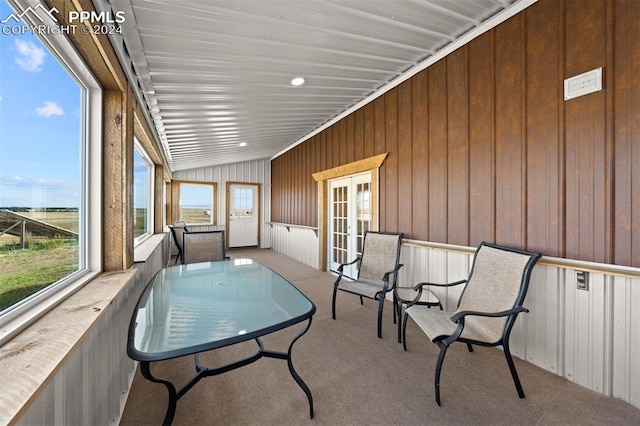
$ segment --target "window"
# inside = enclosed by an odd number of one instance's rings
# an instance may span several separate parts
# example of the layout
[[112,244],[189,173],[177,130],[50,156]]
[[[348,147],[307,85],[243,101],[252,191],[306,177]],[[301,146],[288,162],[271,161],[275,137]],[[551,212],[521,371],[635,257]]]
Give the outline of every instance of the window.
[[190,224],[215,224],[214,215],[214,193],[215,186],[211,184],[202,184],[180,183],[180,220]]
[[101,270],[101,212],[101,126],[102,104],[100,87],[64,35],[36,36],[29,32],[10,30],[32,25],[57,26],[51,17],[43,13],[37,22],[32,14],[23,12],[30,5],[24,0],[15,1],[16,11],[0,0],[0,21],[4,21],[0,35],[0,180],[0,294],[0,344],[26,324],[35,319]]
[[137,139],[135,139],[134,162],[134,232],[135,244],[137,244],[145,239],[153,233],[153,199],[154,177],[154,165],[142,147]]
[[168,191],[167,191],[169,183],[167,182],[163,182],[162,189],[162,223],[163,225],[167,225],[167,215],[168,207],[169,207],[167,195],[168,195]]
[[234,196],[233,215],[238,218],[249,218],[253,217],[253,200],[254,194],[252,188],[234,188]]

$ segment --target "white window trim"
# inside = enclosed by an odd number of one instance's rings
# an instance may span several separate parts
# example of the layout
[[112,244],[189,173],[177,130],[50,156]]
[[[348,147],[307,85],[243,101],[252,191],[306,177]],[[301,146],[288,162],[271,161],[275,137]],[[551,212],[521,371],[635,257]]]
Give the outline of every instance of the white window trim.
[[184,220],[182,217],[182,186],[194,186],[205,187],[210,188],[211,192],[211,207],[210,222],[198,222],[186,223],[187,225],[204,226],[212,226],[216,224],[216,208],[215,199],[217,190],[214,183],[180,182],[180,197],[179,204],[180,220]]
[[[79,216],[79,234],[85,238],[80,237],[80,252],[82,256],[79,260],[80,269],[56,283],[29,297],[6,312],[0,318],[0,345],[2,345],[90,281],[101,272],[102,264],[102,98],[102,90],[98,82],[68,39],[60,34],[40,37],[41,42],[46,45],[57,56],[56,60],[85,87],[85,95],[83,103],[85,117],[83,130],[85,141],[82,147],[83,156],[80,205],[85,214]],[[41,4],[36,0],[9,0],[9,4],[19,11]],[[43,16],[44,22],[30,22],[31,24],[56,25],[48,16]],[[27,14],[22,18],[29,21],[31,17]]]
[[[155,165],[137,138],[134,137],[134,150],[140,155],[147,165],[147,215],[146,219],[147,221],[146,226],[147,232],[139,236],[134,239],[134,248],[154,234],[154,211]],[[134,215],[135,213],[135,200],[134,202]]]

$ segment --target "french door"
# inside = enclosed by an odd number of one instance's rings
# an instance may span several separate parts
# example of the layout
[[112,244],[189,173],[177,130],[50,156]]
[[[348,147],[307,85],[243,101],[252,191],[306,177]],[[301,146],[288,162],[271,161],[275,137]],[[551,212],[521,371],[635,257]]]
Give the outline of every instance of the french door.
[[[363,240],[365,232],[372,228],[372,215],[371,172],[337,179],[329,182],[329,240],[328,244],[329,252],[329,269],[336,272],[339,265],[350,262],[362,253]],[[344,268],[344,275],[353,279],[357,278],[357,270],[355,264]]]

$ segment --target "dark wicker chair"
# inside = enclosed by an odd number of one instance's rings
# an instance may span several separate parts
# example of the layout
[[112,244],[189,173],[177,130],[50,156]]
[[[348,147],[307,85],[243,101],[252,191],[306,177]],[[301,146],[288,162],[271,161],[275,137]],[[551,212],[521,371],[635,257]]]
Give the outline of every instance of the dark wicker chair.
[[[362,305],[364,297],[379,301],[377,331],[378,337],[382,338],[382,317],[385,297],[388,292],[393,290],[397,282],[398,272],[403,265],[399,263],[402,233],[387,233],[367,231],[364,237],[362,255],[349,263],[341,264],[338,268],[338,277],[334,284],[332,304],[332,317],[336,320],[336,301],[338,290],[358,295]],[[358,279],[354,281],[343,280],[343,267],[357,263],[358,271]],[[396,312],[394,308],[394,322]]]
[[[404,316],[402,339],[406,351],[406,326],[408,317],[412,318],[432,342],[436,343],[440,349],[435,372],[435,390],[436,402],[440,406],[440,377],[442,365],[447,349],[455,342],[466,343],[469,351],[473,351],[472,345],[491,346],[502,346],[519,398],[525,397],[510,351],[509,344],[510,333],[518,314],[529,311],[522,306],[526,295],[532,269],[540,257],[541,253],[534,253],[482,242],[475,253],[473,265],[468,279],[449,284],[420,283],[415,288],[419,293],[413,301],[407,303]],[[416,303],[421,297],[420,290],[426,286],[435,286],[448,287],[466,283],[455,311],[441,311]]]

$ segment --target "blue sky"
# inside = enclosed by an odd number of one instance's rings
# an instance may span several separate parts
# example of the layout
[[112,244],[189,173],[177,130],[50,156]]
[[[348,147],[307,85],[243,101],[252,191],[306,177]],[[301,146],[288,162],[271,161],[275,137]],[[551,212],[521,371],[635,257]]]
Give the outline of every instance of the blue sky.
[[[79,155],[81,90],[74,80],[36,37],[30,34],[8,35],[1,33],[0,38],[0,207],[16,206],[35,207],[77,207],[79,202]],[[0,0],[0,21],[13,12],[4,0]]]

